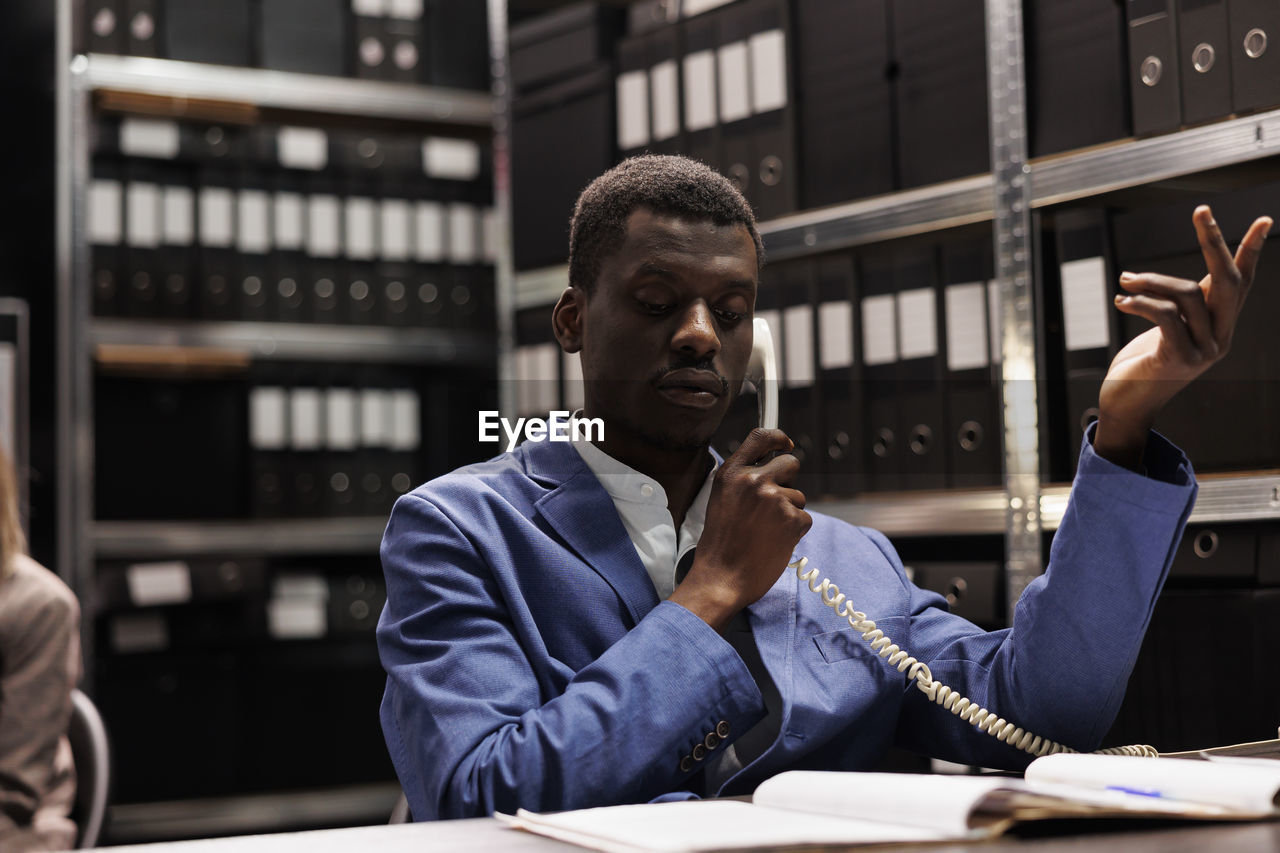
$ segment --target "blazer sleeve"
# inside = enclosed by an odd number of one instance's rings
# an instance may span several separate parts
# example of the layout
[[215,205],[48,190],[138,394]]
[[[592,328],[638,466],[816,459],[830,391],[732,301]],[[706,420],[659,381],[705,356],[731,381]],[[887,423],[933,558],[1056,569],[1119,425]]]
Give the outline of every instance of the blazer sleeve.
[[[1116,716],[1156,602],[1194,502],[1196,485],[1191,466],[1179,449],[1152,432],[1145,461],[1148,477],[1123,469],[1097,456],[1086,437],[1068,506],[1054,538],[1046,571],[1027,586],[1016,606],[1012,628],[988,633],[947,612],[940,596],[911,587],[910,641],[901,645],[929,666],[934,679],[1028,731],[1083,752],[1097,749]],[[1032,756],[1005,745],[932,702],[913,682],[908,685],[897,740],[909,749],[961,762],[1020,770]],[[884,555],[901,571],[900,559],[882,536],[873,534]]]
[[[658,605],[599,657],[572,676],[564,690],[554,694],[535,671],[534,659],[547,659],[536,632],[518,631],[512,609],[491,567],[451,518],[430,501],[412,494],[396,503],[381,550],[389,597],[377,631],[380,655],[389,678],[381,710],[384,735],[415,820],[472,817],[524,808],[545,811],[649,800],[687,786],[691,770],[681,768],[681,758],[724,720],[735,733],[746,731],[764,712],[760,694],[744,664],[717,633],[685,608],[668,601]],[[565,619],[587,618],[567,611]]]

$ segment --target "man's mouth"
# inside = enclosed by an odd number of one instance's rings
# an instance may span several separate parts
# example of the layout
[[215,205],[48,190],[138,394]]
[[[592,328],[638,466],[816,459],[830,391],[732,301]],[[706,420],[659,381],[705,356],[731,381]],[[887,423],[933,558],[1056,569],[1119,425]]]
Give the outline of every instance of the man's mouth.
[[725,381],[717,374],[711,371],[691,368],[684,368],[668,372],[656,383],[659,391],[666,398],[679,405],[697,408],[709,408],[715,405],[717,401],[726,391]]

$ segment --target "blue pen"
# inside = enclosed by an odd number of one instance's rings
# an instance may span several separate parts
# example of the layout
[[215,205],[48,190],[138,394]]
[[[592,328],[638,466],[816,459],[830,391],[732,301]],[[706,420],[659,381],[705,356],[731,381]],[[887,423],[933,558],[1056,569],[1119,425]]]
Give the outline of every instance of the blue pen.
[[1141,789],[1122,786],[1116,786],[1107,786],[1105,790],[1114,791],[1139,796],[1158,798],[1163,798],[1164,795],[1159,791],[1151,789]]

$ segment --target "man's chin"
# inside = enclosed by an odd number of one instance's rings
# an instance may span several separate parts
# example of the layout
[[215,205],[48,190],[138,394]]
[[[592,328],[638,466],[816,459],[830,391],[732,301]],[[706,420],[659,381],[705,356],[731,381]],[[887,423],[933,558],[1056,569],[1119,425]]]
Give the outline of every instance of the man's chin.
[[719,416],[694,419],[673,418],[663,424],[648,424],[639,432],[648,443],[661,450],[675,452],[700,450],[708,448],[721,419]]

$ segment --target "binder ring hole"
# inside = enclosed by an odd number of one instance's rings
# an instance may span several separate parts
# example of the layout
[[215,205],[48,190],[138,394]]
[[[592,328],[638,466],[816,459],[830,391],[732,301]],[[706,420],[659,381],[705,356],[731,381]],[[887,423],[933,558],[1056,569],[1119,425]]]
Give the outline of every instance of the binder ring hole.
[[783,164],[780,158],[773,155],[769,155],[762,159],[760,166],[759,176],[762,183],[767,186],[771,187],[776,186],[781,182],[783,175]]
[[1247,56],[1253,59],[1257,59],[1263,56],[1266,52],[1268,45],[1268,37],[1266,32],[1259,28],[1253,28],[1246,33],[1244,40],[1244,49]]
[[926,425],[921,424],[916,426],[912,431],[909,444],[911,451],[918,456],[924,456],[928,454],[931,449],[933,437],[932,430]]
[[847,432],[841,431],[836,433],[828,448],[828,456],[833,460],[839,460],[844,458],[846,451],[850,444],[850,438]]
[[1217,550],[1219,543],[1219,538],[1215,531],[1207,530],[1199,533],[1195,538],[1193,544],[1193,550],[1196,556],[1202,558],[1207,558],[1213,555]]
[[1216,53],[1213,47],[1206,43],[1200,43],[1194,49],[1192,55],[1193,68],[1199,73],[1206,73],[1212,69],[1214,65],[1216,57]]
[[948,585],[948,590],[945,596],[948,605],[953,606],[967,595],[967,582],[962,578],[957,577],[951,579]]
[[362,63],[368,67],[377,67],[381,65],[385,57],[385,52],[381,43],[378,39],[371,37],[366,37],[359,43],[359,55]]
[[1162,76],[1163,66],[1162,62],[1158,57],[1152,56],[1148,56],[1142,63],[1140,67],[1140,78],[1145,85],[1149,87],[1154,87],[1159,83]]
[[135,40],[143,42],[149,41],[154,36],[155,30],[155,23],[153,17],[149,14],[145,12],[139,12],[133,19],[130,27],[131,35]]
[[99,8],[93,19],[92,28],[95,35],[103,38],[108,37],[115,31],[116,25],[116,18],[114,12],[109,8]]
[[880,458],[888,458],[892,451],[895,439],[892,431],[886,428],[881,428],[877,433],[872,448],[874,455]]
[[740,192],[746,192],[750,182],[750,172],[746,165],[739,163],[734,163],[729,167],[727,176],[734,186]]
[[972,452],[980,449],[984,441],[984,431],[978,422],[970,420],[962,423],[958,432],[958,442],[962,450]]
[[1082,431],[1087,432],[1090,426],[1099,416],[1101,411],[1096,407],[1089,407],[1083,413],[1080,420],[1080,424]]

